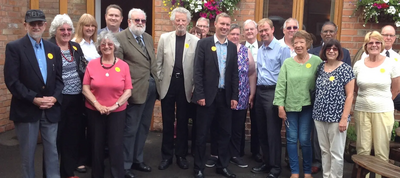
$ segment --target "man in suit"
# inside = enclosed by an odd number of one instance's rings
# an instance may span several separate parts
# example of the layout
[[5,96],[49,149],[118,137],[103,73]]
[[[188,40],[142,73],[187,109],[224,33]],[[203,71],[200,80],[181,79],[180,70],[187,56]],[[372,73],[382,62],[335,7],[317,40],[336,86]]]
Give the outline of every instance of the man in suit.
[[299,28],[299,24],[296,18],[289,18],[284,22],[283,27],[283,32],[284,36],[282,39],[278,40],[281,45],[286,46],[288,46],[290,49],[290,53],[293,58],[296,54],[294,50],[292,42],[293,36],[298,30]]
[[44,175],[53,178],[60,178],[58,155],[56,146],[56,142],[58,123],[61,118],[61,106],[62,96],[61,92],[64,86],[62,79],[62,69],[61,52],[59,47],[49,42],[42,39],[42,35],[46,28],[45,14],[39,10],[30,10],[26,13],[24,26],[27,32],[26,36],[15,41],[11,42],[6,45],[6,55],[4,69],[4,79],[7,87],[12,95],[10,110],[10,120],[14,121],[17,136],[19,141],[22,164],[22,174],[24,178],[35,178],[34,162],[35,152],[37,141],[39,131],[40,131],[43,143],[44,150]]
[[103,28],[98,30],[98,34],[105,30],[108,31],[115,33],[121,32],[123,29],[120,28],[120,25],[123,19],[122,10],[122,8],[118,5],[114,4],[110,4],[112,5],[107,6],[106,10],[105,19],[106,23],[106,27]]
[[133,88],[131,97],[128,100],[129,104],[126,110],[127,114],[126,119],[126,123],[124,131],[124,167],[126,171],[125,178],[131,178],[135,176],[129,169],[133,169],[146,172],[151,172],[151,167],[146,165],[143,160],[143,149],[148,134],[155,102],[157,95],[157,66],[152,37],[149,34],[145,33],[146,23],[146,15],[144,11],[140,9],[134,8],[130,10],[128,22],[129,27],[121,32],[116,34],[116,38],[120,42],[120,46],[116,53],[117,57],[125,61],[129,65],[132,81]]
[[[321,31],[321,36],[323,43],[321,46],[314,48],[309,50],[309,53],[312,54],[319,56],[323,44],[327,42],[331,39],[335,39],[336,38],[337,30],[337,25],[330,21],[328,21],[323,24]],[[319,144],[316,130],[314,125],[314,130],[312,133],[313,160],[312,169],[312,174],[316,173],[320,171],[322,167],[321,156],[321,152]],[[351,61],[350,54],[348,50],[344,48],[342,48],[343,54],[343,59],[342,61],[350,65],[351,67]]]
[[[188,111],[193,89],[193,74],[194,56],[197,44],[198,38],[191,34],[186,32],[187,25],[189,24],[191,17],[190,11],[182,7],[176,7],[171,13],[171,20],[176,30],[168,33],[162,34],[159,41],[157,51],[157,71],[160,85],[159,90],[162,108],[163,128],[163,135],[161,151],[162,155],[162,160],[158,168],[161,170],[167,169],[172,162],[174,150],[175,146],[175,153],[178,166],[182,169],[188,169],[188,164],[186,157],[188,150]],[[174,130],[175,117],[176,119],[176,141],[174,141]],[[176,118],[175,115],[175,104],[176,106]]]
[[206,135],[214,119],[217,119],[217,127],[218,133],[217,138],[218,154],[217,168],[216,172],[226,177],[237,177],[227,169],[230,159],[230,155],[228,151],[231,132],[231,109],[236,108],[238,97],[238,79],[237,48],[235,44],[227,40],[226,36],[229,32],[231,21],[230,15],[221,12],[216,18],[214,23],[216,31],[215,35],[201,40],[198,43],[195,56],[194,75],[194,83],[195,87],[192,100],[198,104],[197,109],[197,118],[196,123],[197,127],[196,138],[196,146],[194,164],[194,177],[199,178],[204,177],[204,170],[206,158],[205,156],[206,146]]
[[290,57],[290,48],[279,43],[277,39],[273,36],[274,30],[274,26],[272,20],[265,18],[259,21],[258,26],[258,31],[262,39],[263,43],[258,52],[257,61],[257,86],[256,95],[257,99],[255,105],[258,130],[258,134],[260,141],[261,149],[263,153],[263,162],[259,167],[255,167],[250,170],[254,173],[264,173],[269,172],[267,178],[278,178],[281,172],[281,133],[282,121],[278,116],[278,107],[273,105],[276,84],[281,67],[286,59]]
[[[381,35],[383,36],[385,44],[385,47],[381,54],[382,55],[395,59],[397,61],[399,61],[400,59],[400,55],[392,49],[394,43],[396,39],[396,32],[395,28],[391,25],[387,25],[381,28]],[[367,57],[368,55],[364,52],[362,55],[361,59],[363,59]]]
[[[257,40],[257,36],[258,32],[257,27],[257,23],[253,20],[249,19],[244,22],[244,36],[246,41],[243,41],[241,44],[246,46],[250,50],[254,60],[256,69],[257,69],[257,57],[258,49],[262,46],[262,42]],[[258,162],[262,162],[262,157],[260,153],[260,147],[258,133],[256,116],[255,111],[255,107],[250,108],[251,131],[251,143],[250,148],[252,155],[253,159]],[[245,134],[243,134],[242,143],[243,147],[242,150],[244,150],[244,138]],[[252,103],[255,103],[256,99],[255,95]]]

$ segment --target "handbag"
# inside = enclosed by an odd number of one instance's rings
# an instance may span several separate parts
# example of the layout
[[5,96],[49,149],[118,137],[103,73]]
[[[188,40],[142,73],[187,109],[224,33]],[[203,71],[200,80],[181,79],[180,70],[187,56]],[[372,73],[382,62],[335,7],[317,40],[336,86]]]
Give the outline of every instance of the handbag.
[[[316,92],[316,87],[313,88],[315,89],[310,89],[309,91],[310,95],[311,105],[314,105]],[[318,65],[316,75],[315,82],[316,84],[316,81],[319,75],[319,72],[321,68],[324,63],[325,62],[322,62]]]

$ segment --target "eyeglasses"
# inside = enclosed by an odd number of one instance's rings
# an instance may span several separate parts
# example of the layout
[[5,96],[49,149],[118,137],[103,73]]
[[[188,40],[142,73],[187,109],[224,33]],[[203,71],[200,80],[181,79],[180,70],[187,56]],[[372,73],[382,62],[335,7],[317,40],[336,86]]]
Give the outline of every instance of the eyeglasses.
[[195,27],[202,28],[209,28],[209,26],[205,25],[198,25]]
[[325,34],[329,34],[327,33],[333,34],[336,32],[332,30],[326,30],[321,33]]
[[391,37],[391,38],[396,36],[397,35],[386,34],[382,34],[382,36],[387,37]]
[[296,26],[290,26],[285,28],[288,30],[293,30],[291,29],[296,30],[299,28]]
[[369,42],[366,44],[371,45],[375,45],[373,44],[377,45],[381,45],[383,43],[379,41],[375,41],[377,42]]
[[339,51],[338,50],[338,48],[334,47],[328,47],[327,49],[326,47],[326,52],[330,52],[331,50],[335,52]]
[[38,27],[42,27],[44,24],[44,22],[40,21],[36,21],[32,22],[29,22],[29,25],[33,27],[38,26]]
[[109,47],[113,47],[115,45],[112,43],[101,43],[101,45],[100,43],[101,47],[106,47],[108,44]]
[[146,19],[132,19],[137,23],[142,22],[144,25],[146,23]]
[[62,28],[60,28],[59,31],[64,32],[65,31],[72,32],[72,28],[66,28],[68,29]]

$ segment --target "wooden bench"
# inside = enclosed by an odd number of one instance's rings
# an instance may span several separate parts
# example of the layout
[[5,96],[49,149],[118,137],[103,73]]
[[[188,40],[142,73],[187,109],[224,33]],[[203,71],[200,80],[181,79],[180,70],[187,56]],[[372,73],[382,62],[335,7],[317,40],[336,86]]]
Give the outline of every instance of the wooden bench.
[[370,172],[376,173],[377,174],[382,175],[382,178],[396,178],[400,177],[400,167],[396,166],[378,158],[374,156],[366,155],[354,155],[353,154],[352,159],[354,161],[354,165],[352,174],[352,178],[365,178],[366,174]]

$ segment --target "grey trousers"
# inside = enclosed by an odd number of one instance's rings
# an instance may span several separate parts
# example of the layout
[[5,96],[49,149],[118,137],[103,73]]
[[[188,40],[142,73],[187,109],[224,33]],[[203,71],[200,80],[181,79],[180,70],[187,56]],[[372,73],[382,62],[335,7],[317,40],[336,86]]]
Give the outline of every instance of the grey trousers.
[[22,165],[22,170],[23,178],[35,178],[34,160],[37,141],[39,130],[40,130],[43,143],[44,163],[45,171],[43,174],[50,178],[60,178],[59,162],[58,157],[56,142],[57,137],[58,123],[51,123],[47,120],[43,114],[41,120],[34,122],[15,122],[15,126],[17,135],[19,142],[21,155]]

